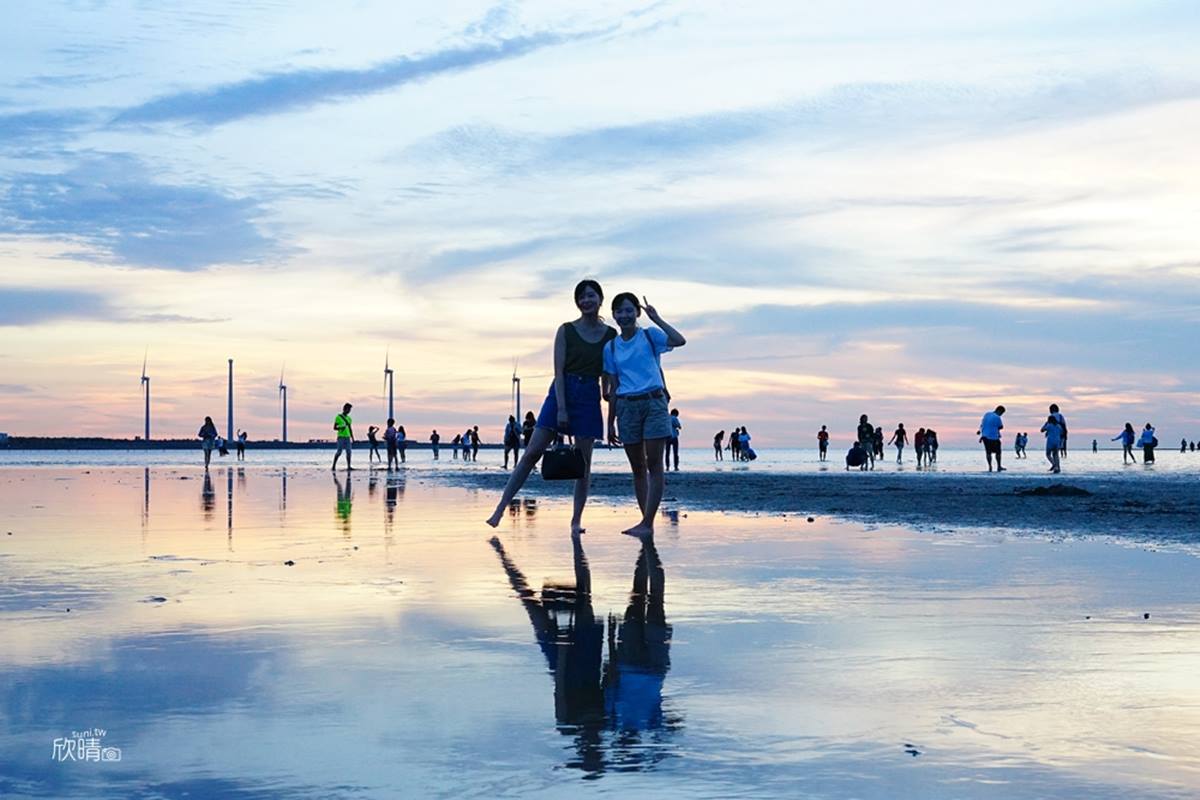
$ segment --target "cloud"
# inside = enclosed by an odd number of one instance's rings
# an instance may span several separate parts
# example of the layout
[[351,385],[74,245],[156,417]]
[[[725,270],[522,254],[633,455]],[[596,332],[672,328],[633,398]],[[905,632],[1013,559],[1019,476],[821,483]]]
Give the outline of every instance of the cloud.
[[807,142],[815,146],[836,147],[882,142],[886,147],[921,136],[937,137],[992,136],[1196,96],[1200,95],[1200,83],[1168,80],[1147,72],[1057,77],[1018,87],[986,88],[965,84],[920,82],[904,83],[871,82],[842,85],[810,98],[772,106],[723,111],[552,134],[534,134],[484,125],[457,126],[418,142],[405,151],[405,157],[440,158],[501,172],[518,173],[580,169],[617,169],[710,153],[767,141]]
[[4,287],[0,292],[0,327],[34,324],[68,318],[108,318],[116,313],[105,296],[97,293],[84,291],[17,288]]
[[192,271],[216,264],[261,263],[290,251],[263,233],[253,221],[266,213],[256,202],[207,186],[182,186],[158,182],[142,162],[130,155],[108,155],[85,160],[62,174],[26,173],[9,176],[0,192],[0,232],[41,235],[83,242],[101,251],[94,258],[130,266]]
[[[120,112],[113,121],[117,125],[177,122],[213,126],[248,117],[282,113],[369,95],[437,77],[518,58],[550,47],[597,38],[615,31],[617,26],[573,33],[545,31],[488,42],[452,47],[415,57],[403,56],[366,69],[309,69],[276,73],[204,89],[166,95]],[[502,13],[493,18],[486,18],[479,24],[478,32],[491,32],[506,19]]]
[[60,147],[73,139],[95,120],[94,112],[79,110],[40,110],[0,114],[0,152],[27,157],[44,154],[47,149]]

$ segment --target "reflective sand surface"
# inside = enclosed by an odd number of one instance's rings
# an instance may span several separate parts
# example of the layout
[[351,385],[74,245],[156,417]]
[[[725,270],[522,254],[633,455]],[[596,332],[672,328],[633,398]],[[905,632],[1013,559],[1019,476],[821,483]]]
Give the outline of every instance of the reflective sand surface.
[[[570,508],[559,502],[520,503],[495,533],[481,524],[494,497],[438,485],[435,476],[356,472],[349,478],[314,469],[218,468],[206,480],[196,468],[0,469],[0,577],[0,754],[0,797],[251,797],[554,796],[635,792],[640,796],[985,797],[1189,797],[1200,793],[1200,607],[1195,596],[1200,560],[1097,542],[1009,539],[978,532],[936,535],[823,520],[668,511],[652,543],[615,533],[632,519],[627,505],[597,504],[579,544],[565,534]],[[54,741],[103,728],[102,746],[121,749],[121,761],[79,761]]]

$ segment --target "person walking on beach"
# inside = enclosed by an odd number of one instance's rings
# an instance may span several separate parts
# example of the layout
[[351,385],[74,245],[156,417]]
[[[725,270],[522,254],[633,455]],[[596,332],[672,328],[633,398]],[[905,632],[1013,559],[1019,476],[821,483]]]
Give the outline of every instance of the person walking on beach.
[[197,435],[201,442],[204,455],[204,463],[206,472],[209,468],[212,452],[219,434],[215,425],[211,417],[206,416],[204,422]]
[[433,460],[439,460],[440,440],[440,434],[434,428],[430,436],[431,447],[433,455]]
[[869,460],[869,454],[867,450],[863,448],[860,442],[856,440],[848,451],[845,459],[847,472],[852,468],[856,468],[865,471]]
[[979,429],[976,434],[980,436],[979,442],[983,443],[988,465],[988,471],[992,473],[992,460],[994,454],[996,465],[996,473],[1006,471],[1001,464],[1001,431],[1003,427],[1002,415],[1007,411],[1003,405],[998,405],[994,411],[989,411],[983,415]]
[[1131,423],[1126,422],[1124,428],[1121,433],[1111,439],[1111,441],[1121,441],[1123,449],[1123,464],[1133,463],[1137,463],[1136,458],[1132,452],[1132,448],[1137,438],[1137,435]]
[[396,438],[397,447],[400,463],[406,463],[406,458],[407,438],[405,429],[402,425],[397,427]]
[[387,470],[391,471],[399,466],[398,458],[397,433],[394,418],[387,418],[387,425],[384,436],[387,454]]
[[897,464],[902,463],[902,455],[903,449],[907,441],[907,433],[904,427],[903,423],[899,423],[897,428],[889,440],[887,444],[895,444],[897,451]]
[[724,429],[715,435],[713,441],[713,445],[715,453],[715,461],[723,461],[723,442],[725,434]]
[[874,469],[874,436],[875,426],[870,423],[867,414],[862,414],[856,431],[856,438],[862,448],[867,451],[870,468]]
[[913,442],[914,452],[916,456],[917,464],[918,469],[922,468],[926,452],[926,429],[922,427],[917,430],[913,437]]
[[374,461],[382,461],[379,451],[377,437],[379,427],[374,425],[369,425],[367,437],[369,444],[369,463],[374,463]]
[[1093,454],[1098,453],[1098,441],[1097,439],[1093,439],[1092,446],[1092,450]]
[[679,420],[679,413],[678,409],[672,409],[670,413],[671,435],[666,444],[664,451],[664,469],[670,469],[672,451],[674,454],[674,471],[679,471],[679,432],[682,426]]
[[477,425],[472,427],[471,431],[469,432],[471,445],[471,459],[473,462],[477,461],[477,456],[480,446],[480,439]]
[[470,451],[472,440],[472,431],[469,427],[462,435],[460,441],[460,445],[462,449],[462,460],[465,462],[471,460]]
[[1050,473],[1060,473],[1060,458],[1062,443],[1063,429],[1054,413],[1050,413],[1041,429],[1045,436],[1045,454],[1051,465]]
[[1049,414],[1054,417],[1061,429],[1060,456],[1065,459],[1067,455],[1067,446],[1068,430],[1064,415],[1060,412],[1058,404],[1054,403],[1049,406]]
[[522,424],[522,443],[523,447],[529,447],[530,441],[536,426],[536,419],[532,411],[527,411]]
[[503,434],[504,454],[504,468],[508,470],[509,453],[512,452],[514,468],[515,468],[519,454],[519,448],[521,440],[521,428],[514,415],[510,415]]
[[248,436],[245,430],[240,430],[237,432],[236,451],[238,461],[245,461],[245,448]]
[[614,319],[620,327],[620,335],[612,339],[603,350],[604,371],[610,378],[615,402],[610,404],[608,418],[609,440],[623,444],[633,475],[635,492],[642,515],[642,521],[622,533],[639,536],[651,536],[665,482],[663,471],[663,449],[672,432],[668,408],[669,396],[660,362],[660,355],[686,345],[686,339],[660,316],[656,308],[643,298],[645,312],[656,328],[641,328],[637,322],[644,309],[634,294],[625,292],[616,296],[611,306]]
[[1143,448],[1143,464],[1152,463],[1156,461],[1154,450],[1159,444],[1155,434],[1155,430],[1148,421],[1143,428],[1138,444]]
[[736,461],[741,460],[740,450],[739,433],[739,427],[735,425],[731,429],[728,446],[731,455],[731,459]]
[[459,447],[460,449],[462,439],[461,434],[456,434],[452,441],[452,451],[454,460],[459,459]]
[[1019,432],[1014,436],[1014,458],[1019,459],[1022,457],[1023,438],[1024,434]]
[[873,436],[873,457],[880,460],[884,459],[884,434],[881,426],[876,426]]
[[504,513],[542,455],[560,434],[571,435],[584,460],[584,474],[575,481],[571,532],[576,535],[584,532],[582,516],[588,497],[593,442],[604,437],[604,423],[600,406],[601,396],[610,392],[601,390],[605,345],[617,336],[617,332],[599,317],[604,292],[596,280],[586,279],[576,285],[573,296],[580,317],[559,326],[555,335],[553,353],[554,376],[525,452],[516,464],[497,505],[487,524],[494,528],[498,525]]
[[822,425],[820,430],[817,434],[818,447],[819,453],[819,461],[823,462],[827,460],[827,453],[829,445],[829,435],[826,425]]
[[352,404],[346,402],[341,413],[335,416],[333,425],[337,435],[337,448],[332,465],[331,470],[336,471],[338,460],[344,450],[346,454],[346,468],[348,472],[352,470],[351,462],[353,443],[352,421],[350,415]]
[[937,432],[932,429],[927,429],[925,434],[926,454],[926,465],[927,467],[937,462],[937,453],[939,444]]

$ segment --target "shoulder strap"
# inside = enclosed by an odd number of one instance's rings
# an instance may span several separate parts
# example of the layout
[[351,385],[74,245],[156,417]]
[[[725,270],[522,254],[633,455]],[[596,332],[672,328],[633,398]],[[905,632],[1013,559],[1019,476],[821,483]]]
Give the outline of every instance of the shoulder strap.
[[652,355],[655,359],[659,369],[660,377],[663,387],[663,392],[665,397],[668,402],[672,399],[666,384],[665,375],[662,370],[661,363],[658,358],[659,354],[653,339],[648,329],[644,328],[642,330],[651,349]]

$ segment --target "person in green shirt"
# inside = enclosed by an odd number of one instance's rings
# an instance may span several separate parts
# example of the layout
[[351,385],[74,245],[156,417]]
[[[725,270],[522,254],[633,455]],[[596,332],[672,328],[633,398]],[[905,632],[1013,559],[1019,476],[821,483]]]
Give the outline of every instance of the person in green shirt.
[[352,404],[346,402],[341,413],[335,416],[333,425],[337,435],[337,446],[331,470],[336,471],[338,460],[344,450],[346,454],[346,468],[348,472],[352,470],[351,462],[353,443],[352,421],[350,415]]

